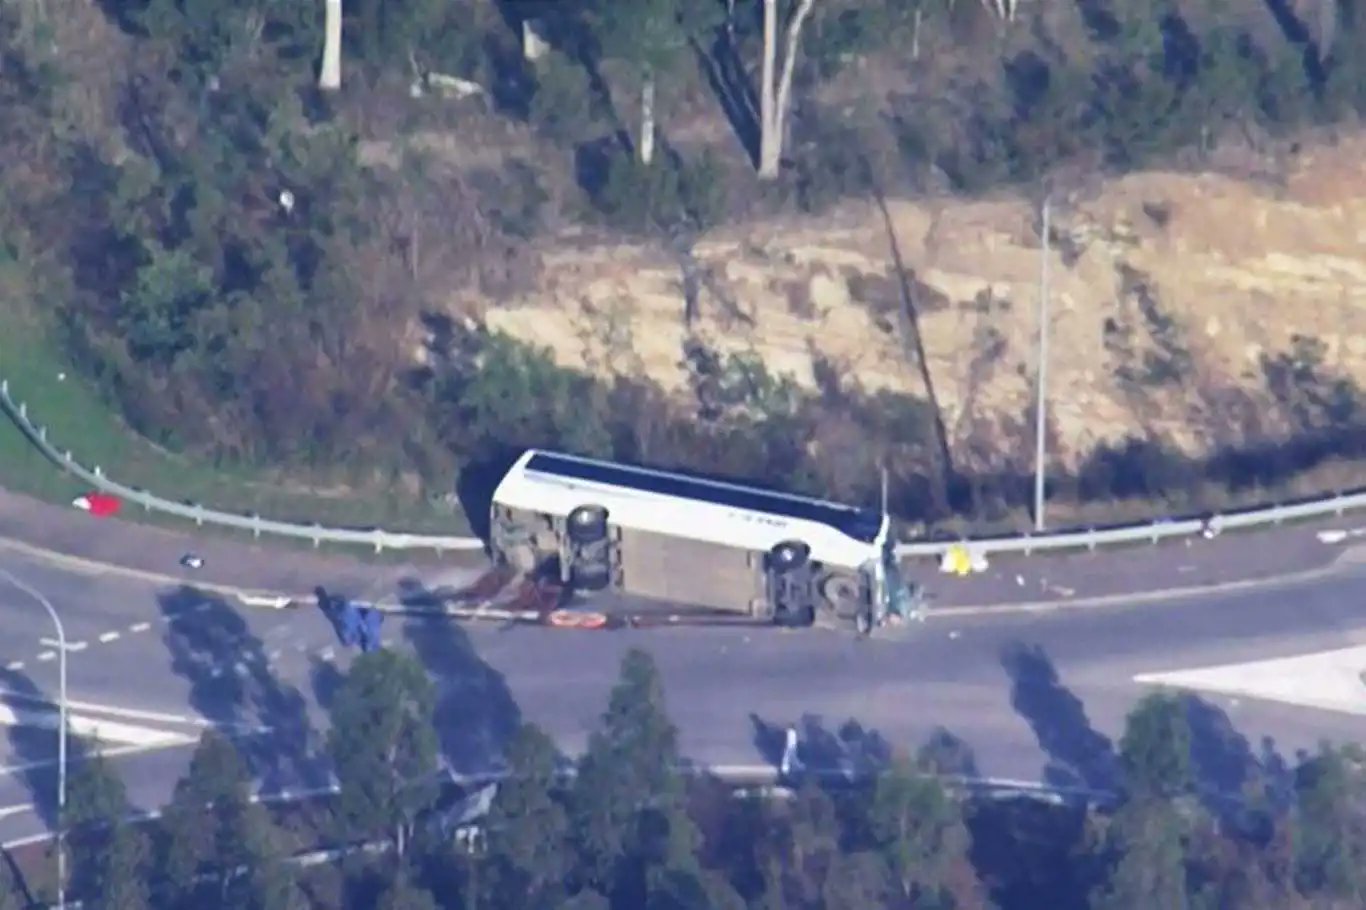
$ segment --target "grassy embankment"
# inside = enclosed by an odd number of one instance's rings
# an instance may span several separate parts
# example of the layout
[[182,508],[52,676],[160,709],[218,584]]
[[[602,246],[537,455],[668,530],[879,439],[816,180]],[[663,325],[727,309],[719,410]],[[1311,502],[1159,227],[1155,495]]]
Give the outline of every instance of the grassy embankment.
[[[69,449],[86,467],[100,466],[106,476],[125,484],[149,490],[168,499],[193,501],[216,508],[283,520],[312,521],[335,526],[355,526],[447,534],[467,534],[469,525],[457,507],[416,497],[344,483],[341,471],[331,478],[284,476],[208,464],[169,452],[137,436],[118,419],[95,389],[73,374],[39,321],[0,300],[0,377],[8,379],[12,396],[27,403],[31,418],[47,427],[49,437],[59,449]],[[87,487],[43,457],[10,420],[0,418],[0,487],[48,501],[65,504]],[[152,514],[145,519],[154,522],[175,521]]]

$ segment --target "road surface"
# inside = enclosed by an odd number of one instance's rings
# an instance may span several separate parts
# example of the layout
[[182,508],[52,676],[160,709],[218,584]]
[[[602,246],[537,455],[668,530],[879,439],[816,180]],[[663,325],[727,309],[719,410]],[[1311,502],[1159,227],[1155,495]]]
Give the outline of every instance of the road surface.
[[[570,753],[582,749],[603,708],[621,656],[631,646],[647,647],[657,658],[686,755],[711,764],[776,764],[784,727],[798,726],[807,763],[835,764],[854,755],[917,748],[934,735],[953,743],[964,772],[1103,790],[1116,782],[1113,742],[1133,701],[1167,673],[1336,651],[1336,698],[1310,709],[1292,686],[1258,699],[1248,688],[1266,673],[1219,669],[1191,681],[1205,693],[1193,708],[1199,768],[1208,785],[1232,793],[1252,767],[1278,768],[1323,738],[1356,738],[1366,693],[1343,690],[1341,676],[1366,642],[1366,561],[1348,560],[1329,573],[1129,606],[1026,613],[998,610],[933,618],[904,642],[858,641],[834,633],[698,628],[600,632],[460,625],[441,620],[390,620],[384,631],[390,645],[414,651],[437,680],[444,756],[455,771],[484,771],[496,758],[499,743],[522,717],[544,726]],[[0,546],[0,566],[47,593],[79,649],[69,655],[70,691],[78,732],[98,734],[140,808],[154,808],[167,798],[202,728],[215,724],[238,738],[268,794],[325,786],[329,777],[318,755],[326,703],[351,659],[317,609],[254,610],[170,581],[136,578]],[[38,639],[52,634],[39,607],[0,585],[1,748],[0,843],[45,832],[51,817],[55,746],[50,707],[56,693],[56,658]],[[258,552],[248,580],[263,588],[280,572],[302,585],[312,568],[282,554],[275,561]],[[379,591],[402,573],[329,564],[330,578]],[[438,572],[446,584],[474,576],[478,568],[404,566],[403,572]],[[129,530],[101,545],[105,557],[134,538]],[[1310,568],[1326,561],[1298,529],[1293,544],[1313,551]],[[1297,664],[1286,671],[1303,680],[1331,674]],[[1103,561],[1084,563],[1091,576],[1107,576]]]

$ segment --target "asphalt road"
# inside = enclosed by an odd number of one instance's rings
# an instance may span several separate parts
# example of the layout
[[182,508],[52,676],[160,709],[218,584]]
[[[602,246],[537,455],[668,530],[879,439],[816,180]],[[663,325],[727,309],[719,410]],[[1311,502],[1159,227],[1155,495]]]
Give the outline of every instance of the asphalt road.
[[[783,726],[799,726],[806,760],[822,764],[918,746],[945,730],[966,773],[1104,790],[1115,782],[1113,739],[1141,689],[1133,675],[1366,644],[1366,563],[1354,562],[1321,577],[1149,604],[1027,614],[1003,612],[933,618],[903,642],[857,641],[832,633],[698,628],[599,632],[461,625],[436,620],[390,621],[384,631],[391,645],[412,649],[435,676],[441,693],[438,717],[446,759],[456,771],[484,770],[520,717],[542,724],[570,752],[581,750],[605,703],[620,657],[632,645],[652,650],[664,674],[670,707],[689,757],[714,764],[773,764]],[[268,793],[326,785],[328,774],[317,757],[326,704],[351,656],[338,648],[330,623],[316,610],[254,610],[184,587],[48,563],[0,547],[0,566],[45,592],[65,619],[68,637],[81,648],[70,655],[70,695],[82,730],[98,729],[138,808],[152,808],[166,800],[203,725],[216,724],[238,737]],[[1274,767],[1323,738],[1354,738],[1359,724],[1351,715],[1217,696],[1201,699],[1193,712],[1199,764],[1208,784],[1231,793],[1253,766]],[[43,832],[51,815],[55,735],[27,714],[5,724],[0,789],[0,842]],[[38,640],[52,633],[38,606],[0,584],[0,677],[11,711],[39,711],[56,696],[56,660]],[[271,562],[258,554],[262,570],[250,573],[258,588],[271,579]],[[278,569],[298,581],[308,573],[283,555]],[[478,571],[441,567],[447,584]],[[353,566],[354,584],[378,586]]]

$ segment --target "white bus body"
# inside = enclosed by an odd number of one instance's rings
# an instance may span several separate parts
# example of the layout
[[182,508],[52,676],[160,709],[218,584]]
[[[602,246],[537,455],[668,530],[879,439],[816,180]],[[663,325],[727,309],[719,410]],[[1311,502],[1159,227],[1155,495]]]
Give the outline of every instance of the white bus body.
[[490,541],[495,557],[530,573],[557,560],[561,579],[579,589],[614,587],[630,594],[676,601],[803,626],[823,618],[840,618],[866,629],[906,609],[903,587],[891,556],[888,518],[882,513],[682,472],[659,470],[531,449],[516,460],[493,494]]

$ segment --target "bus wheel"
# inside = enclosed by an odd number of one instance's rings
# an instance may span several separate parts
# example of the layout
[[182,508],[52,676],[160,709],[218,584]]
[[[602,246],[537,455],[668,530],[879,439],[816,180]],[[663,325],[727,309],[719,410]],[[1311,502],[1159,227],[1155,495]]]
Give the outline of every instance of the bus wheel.
[[816,607],[809,605],[783,611],[778,614],[777,619],[779,625],[791,628],[809,628],[815,624],[816,616]]
[[810,547],[803,541],[781,541],[770,550],[769,557],[771,567],[776,572],[782,573],[792,571],[806,564],[810,555]]
[[605,589],[610,584],[610,571],[607,565],[595,562],[591,563],[575,564],[571,567],[570,578],[571,585],[575,590],[598,591]]
[[591,544],[606,539],[608,535],[608,512],[606,508],[596,505],[585,505],[572,509],[567,518],[567,532],[570,540],[577,544]]

